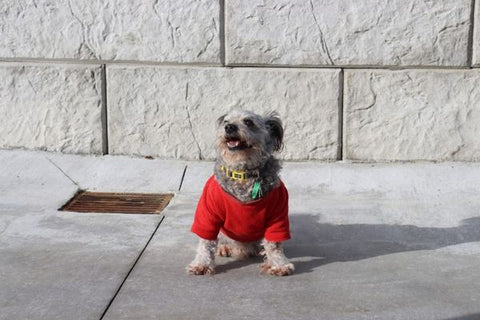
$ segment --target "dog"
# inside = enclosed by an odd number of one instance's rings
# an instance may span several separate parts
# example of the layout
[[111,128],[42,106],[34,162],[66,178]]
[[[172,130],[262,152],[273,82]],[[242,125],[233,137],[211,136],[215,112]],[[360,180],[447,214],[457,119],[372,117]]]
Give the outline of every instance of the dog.
[[197,206],[191,231],[200,237],[195,258],[187,267],[187,273],[194,275],[211,275],[215,273],[215,255],[242,259],[263,254],[264,260],[260,267],[262,272],[278,276],[286,276],[293,273],[294,265],[288,260],[283,251],[282,242],[290,239],[288,212],[288,191],[278,175],[281,168],[280,161],[274,157],[274,153],[282,149],[284,132],[281,120],[274,112],[262,117],[252,112],[241,110],[235,110],[217,119],[216,144],[217,156],[213,174],[206,183]]

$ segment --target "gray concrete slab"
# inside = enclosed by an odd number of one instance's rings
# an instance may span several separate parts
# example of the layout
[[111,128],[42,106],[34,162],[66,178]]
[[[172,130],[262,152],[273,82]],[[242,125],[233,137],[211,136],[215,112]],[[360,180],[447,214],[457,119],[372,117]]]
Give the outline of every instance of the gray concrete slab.
[[[0,319],[98,319],[114,297],[104,319],[455,319],[480,319],[479,267],[480,263],[480,164],[452,163],[389,164],[313,163],[285,163],[282,177],[290,192],[292,239],[286,243],[286,253],[296,265],[296,272],[292,277],[278,278],[259,274],[260,258],[241,262],[219,258],[217,274],[212,277],[186,276],[185,267],[194,256],[197,239],[189,230],[197,200],[205,181],[212,171],[212,162],[174,162],[123,157],[85,157],[38,152],[0,150]],[[164,213],[165,218],[116,297],[115,294],[161,220],[161,216],[106,215],[57,212],[57,208],[79,188],[126,191],[174,191],[184,178],[182,187]]]
[[94,190],[129,192],[174,192],[179,189],[186,163],[182,161],[151,159],[127,157],[128,156],[84,156],[61,154],[47,154],[46,157],[74,181],[83,189]]
[[375,192],[377,196],[390,199],[407,198],[442,197],[449,194],[456,195],[476,195],[480,187],[480,163],[451,162],[437,163],[420,162],[416,163],[363,163],[341,162],[336,163],[284,162],[282,174],[282,178],[290,189],[304,191],[313,190],[325,193],[350,194],[362,194]]
[[49,153],[37,152],[13,151],[0,150],[0,209],[6,210],[11,207],[32,207],[36,210],[59,207],[67,199],[76,192],[77,186],[69,180],[53,165],[52,165],[45,156]]
[[[171,190],[179,187],[184,166],[177,164],[170,165],[153,160],[115,158],[86,157],[38,152],[14,151],[0,151],[0,270],[0,319],[99,319],[160,221],[162,217],[158,215],[132,215],[59,212],[58,208],[63,204],[80,188],[90,188],[98,190],[105,188],[130,192],[133,185],[141,191]],[[146,184],[152,181],[152,187]]]
[[[0,280],[2,284],[0,290],[0,319],[99,319],[111,299],[128,272],[156,225],[156,221],[150,218],[135,219],[120,217],[106,220],[101,218],[84,216],[80,217],[66,217],[62,214],[47,213],[33,218],[30,212],[25,212],[14,220],[2,234],[0,241]],[[28,221],[28,225],[23,224],[22,221]]]
[[[454,186],[479,175],[479,165],[453,164],[447,181],[451,186],[438,185],[434,192],[420,186],[432,186],[447,178],[441,174],[450,165],[422,164],[396,164],[375,166],[356,164],[302,164],[285,164],[284,180],[290,186],[292,239],[286,243],[286,253],[296,265],[296,272],[292,277],[278,278],[258,274],[259,259],[239,262],[226,259],[219,259],[218,273],[212,277],[186,276],[184,268],[194,256],[196,237],[189,232],[198,193],[180,193],[167,211],[165,219],[149,246],[107,313],[105,319],[401,319],[480,319],[480,293],[477,289],[480,277],[477,271],[480,264],[480,200],[472,195],[470,186],[463,186],[456,194]],[[330,172],[328,183],[319,183]],[[390,182],[385,192],[381,181]],[[410,183],[418,185],[416,191],[412,192]]]

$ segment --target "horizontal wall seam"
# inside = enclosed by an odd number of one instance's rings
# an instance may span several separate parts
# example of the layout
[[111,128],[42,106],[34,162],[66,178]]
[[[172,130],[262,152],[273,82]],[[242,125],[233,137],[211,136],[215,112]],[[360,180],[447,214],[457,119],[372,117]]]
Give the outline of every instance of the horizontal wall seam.
[[152,61],[130,60],[87,60],[65,59],[32,58],[0,58],[0,63],[29,63],[46,64],[87,65],[128,65],[151,66],[185,66],[214,67],[222,67],[222,63],[193,63],[187,62],[183,63],[179,62],[158,62]]
[[308,65],[251,65],[247,64],[243,65],[232,65],[224,66],[220,64],[211,64],[171,63],[155,63],[139,61],[117,61],[95,60],[68,60],[46,59],[6,59],[0,58],[0,63],[5,64],[20,65],[24,64],[29,65],[49,65],[56,66],[60,65],[95,66],[100,66],[105,65],[109,66],[144,67],[161,67],[184,68],[213,68],[236,69],[246,68],[267,69],[316,69],[320,70],[324,69],[333,70],[388,70],[392,71],[405,70],[434,70],[461,71],[479,69],[480,65],[472,66],[372,66],[350,65],[332,65],[328,66]]

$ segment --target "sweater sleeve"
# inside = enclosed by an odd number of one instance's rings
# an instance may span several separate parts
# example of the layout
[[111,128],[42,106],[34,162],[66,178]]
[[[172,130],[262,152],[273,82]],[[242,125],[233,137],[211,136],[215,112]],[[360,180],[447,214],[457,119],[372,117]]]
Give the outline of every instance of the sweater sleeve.
[[290,239],[290,234],[288,214],[288,192],[283,183],[278,188],[277,192],[272,200],[272,207],[271,214],[268,218],[266,223],[265,240],[273,242],[281,242]]
[[212,181],[213,177],[211,177],[207,182],[204,188],[196,209],[194,220],[191,229],[191,231],[200,237],[206,240],[216,240],[219,232],[223,224],[223,220],[221,216],[221,211],[217,202],[218,202],[213,195],[215,191]]

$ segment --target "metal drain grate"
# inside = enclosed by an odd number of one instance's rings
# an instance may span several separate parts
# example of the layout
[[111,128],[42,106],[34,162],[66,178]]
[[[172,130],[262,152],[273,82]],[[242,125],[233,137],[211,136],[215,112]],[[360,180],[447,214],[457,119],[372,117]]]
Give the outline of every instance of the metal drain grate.
[[114,193],[98,192],[80,191],[59,210],[64,211],[84,212],[107,213],[147,214],[159,214],[168,204],[173,197],[173,194],[154,194],[132,193]]

